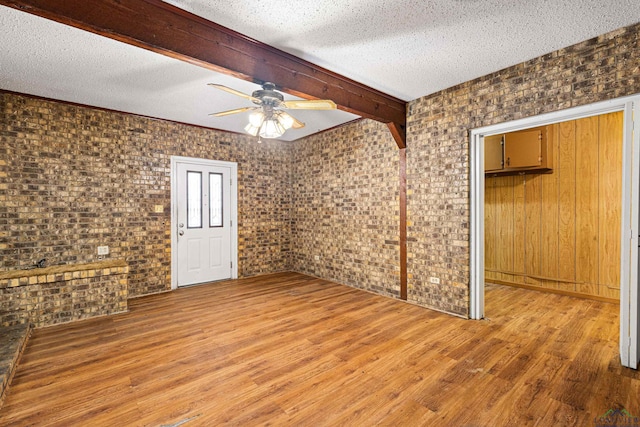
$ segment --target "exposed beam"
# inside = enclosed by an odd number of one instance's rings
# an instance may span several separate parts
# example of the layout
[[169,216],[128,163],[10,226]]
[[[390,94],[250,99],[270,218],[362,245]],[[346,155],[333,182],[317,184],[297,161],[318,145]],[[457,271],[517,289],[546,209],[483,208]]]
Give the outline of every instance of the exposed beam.
[[123,42],[256,83],[273,82],[284,92],[308,99],[332,99],[343,110],[387,124],[400,149],[406,147],[406,103],[398,99],[243,35],[159,0],[0,0],[1,4]]

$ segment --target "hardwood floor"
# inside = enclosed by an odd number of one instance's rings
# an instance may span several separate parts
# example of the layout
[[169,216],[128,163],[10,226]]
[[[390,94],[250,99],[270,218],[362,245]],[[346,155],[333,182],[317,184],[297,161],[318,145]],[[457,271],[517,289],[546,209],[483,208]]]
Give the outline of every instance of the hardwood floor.
[[23,426],[130,426],[298,425],[481,426],[594,426],[594,419],[612,408],[626,408],[632,415],[640,415],[640,373],[620,366],[618,351],[618,305],[494,285],[488,286],[486,295],[488,319],[480,321],[465,320],[297,273],[285,273],[187,288],[130,301],[130,313],[34,330],[0,413],[0,425]]

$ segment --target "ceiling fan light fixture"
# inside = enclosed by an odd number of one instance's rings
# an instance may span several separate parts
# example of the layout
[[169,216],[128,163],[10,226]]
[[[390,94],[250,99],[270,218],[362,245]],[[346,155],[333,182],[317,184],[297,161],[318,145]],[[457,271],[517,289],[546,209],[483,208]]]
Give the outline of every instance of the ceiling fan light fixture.
[[249,134],[267,139],[281,137],[289,128],[300,129],[306,125],[282,109],[324,110],[335,109],[337,104],[330,100],[306,100],[284,101],[284,96],[275,89],[276,87],[273,83],[265,82],[260,90],[254,91],[251,96],[222,85],[210,83],[210,86],[241,97],[251,101],[259,107],[244,107],[210,114],[215,117],[221,117],[246,111],[253,110],[249,117],[249,122],[244,129]]
[[260,131],[260,126],[255,126],[250,123],[246,125],[244,129],[245,131],[253,136],[257,136],[259,131]]
[[273,113],[275,114],[273,115],[280,125],[286,130],[290,129],[293,125],[294,124],[294,120],[292,116],[282,111],[279,110]]
[[253,126],[259,128],[263,123],[265,119],[265,114],[261,111],[255,111],[249,115],[249,123]]
[[249,123],[245,126],[244,130],[253,136],[259,136],[266,139],[276,138],[282,136],[286,131],[293,124],[293,120],[287,120],[286,115],[280,112],[276,112],[267,115],[264,111],[256,111],[249,115]]
[[283,135],[286,130],[284,126],[280,124],[278,120],[272,116],[265,120],[260,128],[259,136],[266,139],[277,138]]

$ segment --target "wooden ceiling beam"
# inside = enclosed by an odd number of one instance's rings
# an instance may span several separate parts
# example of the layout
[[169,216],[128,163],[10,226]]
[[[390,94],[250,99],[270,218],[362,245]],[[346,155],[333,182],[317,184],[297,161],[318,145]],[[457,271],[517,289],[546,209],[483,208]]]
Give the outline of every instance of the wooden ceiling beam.
[[183,10],[158,0],[0,0],[1,4],[129,44],[259,84],[267,81],[275,83],[279,90],[306,99],[331,99],[337,104],[339,109],[387,124],[399,148],[406,147],[406,102],[376,90],[345,77]]

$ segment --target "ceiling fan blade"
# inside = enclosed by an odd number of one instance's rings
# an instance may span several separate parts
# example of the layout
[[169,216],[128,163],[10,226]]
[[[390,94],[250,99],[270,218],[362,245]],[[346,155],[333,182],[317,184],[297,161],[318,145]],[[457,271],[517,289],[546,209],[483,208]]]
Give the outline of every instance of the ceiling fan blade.
[[336,104],[330,100],[289,100],[281,103],[280,106],[285,108],[292,109],[324,110],[329,110],[337,108]]
[[211,83],[208,83],[209,86],[222,90],[235,95],[252,101],[252,102],[261,103],[261,100],[252,96],[236,90],[223,85]]
[[291,127],[294,129],[299,129],[304,127],[305,125],[306,124],[302,122],[297,119],[288,113],[284,111],[282,111],[279,113],[291,119],[292,119],[293,123]]
[[233,114],[240,113],[247,111],[252,110],[259,108],[260,107],[243,107],[241,108],[240,108],[214,113],[209,114],[210,116],[219,117],[225,116]]

